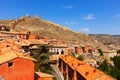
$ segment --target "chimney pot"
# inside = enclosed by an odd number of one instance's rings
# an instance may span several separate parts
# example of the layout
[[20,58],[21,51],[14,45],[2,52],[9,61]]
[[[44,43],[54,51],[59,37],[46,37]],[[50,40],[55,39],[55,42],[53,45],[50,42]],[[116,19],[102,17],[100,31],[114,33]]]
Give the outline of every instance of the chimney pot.
[[89,74],[88,70],[85,74],[87,77]]
[[92,67],[93,67],[91,63],[90,65]]
[[72,67],[74,65],[72,62]]
[[96,71],[96,69],[94,69],[93,72],[94,74]]

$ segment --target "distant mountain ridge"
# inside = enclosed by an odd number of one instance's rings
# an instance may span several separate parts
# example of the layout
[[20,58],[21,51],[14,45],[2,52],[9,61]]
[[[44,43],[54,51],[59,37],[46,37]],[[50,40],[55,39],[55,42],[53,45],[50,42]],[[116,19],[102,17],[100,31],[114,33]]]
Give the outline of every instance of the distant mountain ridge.
[[[23,20],[16,24],[18,25],[15,26],[15,30],[18,31],[24,31],[22,30],[27,29],[31,32],[38,35],[38,36],[40,35],[45,36],[51,39],[55,39],[67,42],[68,43],[75,43],[81,45],[81,46],[92,45],[93,47],[106,48],[106,46],[104,46],[104,45],[93,38],[86,34],[80,33],[75,32],[66,27],[60,25],[52,22],[50,21],[43,20],[37,16],[36,16],[32,18],[29,16],[25,17],[22,17]],[[2,21],[5,22],[7,21]]]
[[88,35],[103,43],[104,44],[110,44],[118,46],[120,45],[120,35],[116,35],[102,34],[90,34]]

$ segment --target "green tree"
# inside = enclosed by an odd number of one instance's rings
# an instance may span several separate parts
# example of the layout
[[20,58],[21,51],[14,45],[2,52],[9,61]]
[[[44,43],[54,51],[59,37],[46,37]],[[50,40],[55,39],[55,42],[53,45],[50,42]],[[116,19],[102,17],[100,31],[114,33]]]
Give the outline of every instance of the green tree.
[[117,54],[120,54],[120,50],[117,50]]
[[97,68],[99,69],[107,74],[111,76],[112,66],[110,66],[110,63],[109,65],[106,59],[100,64],[101,65]]
[[80,55],[76,57],[78,60],[83,61],[84,59],[85,58],[81,55]]
[[74,57],[76,57],[76,53],[71,53],[70,55]]
[[111,74],[110,75],[118,80],[120,80],[120,70],[119,70],[116,68],[112,67]]
[[36,59],[37,61],[35,63],[35,70],[38,71],[39,71],[51,74],[53,70],[51,66],[51,62],[52,63],[49,58],[49,55],[50,57],[51,53],[49,53],[49,50],[50,46],[46,45],[40,45],[38,46],[39,50],[35,51],[33,51],[33,53],[32,57]]
[[99,69],[103,71],[107,71],[108,68],[108,64],[106,59],[100,64]]
[[120,56],[116,56],[113,58],[114,64],[116,66],[110,66],[112,65],[108,64],[107,60],[104,60],[100,65],[98,68],[99,69],[106,73],[107,74],[117,79],[118,80],[120,80],[120,72],[119,67],[120,69],[119,65],[120,67],[120,63],[119,59],[120,61]]
[[120,56],[114,56],[113,59],[114,65],[114,69],[111,71],[111,75],[114,77],[118,80],[120,80]]
[[115,67],[120,70],[120,56],[114,56],[113,60],[114,64]]
[[85,60],[84,59],[84,57],[82,55],[74,53],[71,53],[71,57],[72,56],[81,61]]
[[98,53],[100,53],[100,56],[103,56],[103,53],[101,49],[98,49]]

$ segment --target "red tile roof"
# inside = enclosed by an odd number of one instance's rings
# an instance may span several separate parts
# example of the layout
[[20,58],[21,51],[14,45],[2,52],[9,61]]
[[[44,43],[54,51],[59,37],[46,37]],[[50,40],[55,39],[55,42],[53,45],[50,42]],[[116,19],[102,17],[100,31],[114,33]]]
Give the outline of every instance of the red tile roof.
[[114,78],[110,76],[95,68],[83,62],[78,60],[71,56],[67,55],[63,55],[59,58],[61,59],[70,67],[74,70],[75,70],[80,74],[87,80],[116,80]]
[[4,48],[1,50],[0,51],[0,64],[4,63],[11,60],[19,57],[20,58],[28,59],[29,60],[36,61],[36,60],[30,57],[26,56],[27,55],[19,51],[12,49],[10,47],[8,48]]

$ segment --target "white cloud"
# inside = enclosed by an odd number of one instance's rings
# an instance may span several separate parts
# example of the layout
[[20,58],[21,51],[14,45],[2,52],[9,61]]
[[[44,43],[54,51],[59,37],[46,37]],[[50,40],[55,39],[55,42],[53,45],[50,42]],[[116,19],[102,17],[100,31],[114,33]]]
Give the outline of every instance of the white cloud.
[[93,14],[89,14],[83,19],[90,20],[94,20],[95,19],[95,15]]
[[70,9],[75,8],[71,5],[67,5],[63,6],[63,8]]
[[72,22],[65,22],[66,25],[74,25],[76,23],[74,22],[70,21]]
[[81,32],[86,33],[90,31],[90,29],[88,28],[83,28],[78,30],[80,31],[78,32]]

